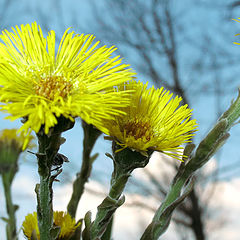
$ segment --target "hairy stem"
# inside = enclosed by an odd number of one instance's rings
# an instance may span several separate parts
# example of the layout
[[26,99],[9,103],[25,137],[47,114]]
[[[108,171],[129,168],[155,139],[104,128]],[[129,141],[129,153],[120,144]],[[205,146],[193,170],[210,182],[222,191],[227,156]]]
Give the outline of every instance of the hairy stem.
[[84,229],[83,236],[84,236],[83,240],[94,240],[101,239],[108,226],[111,222],[112,217],[118,207],[119,208],[125,201],[125,196],[121,197],[127,182],[133,170],[137,168],[141,168],[146,166],[153,151],[149,151],[147,156],[144,156],[140,153],[132,150],[128,148],[122,149],[114,140],[112,145],[113,157],[109,153],[108,156],[113,160],[114,168],[111,179],[111,183],[109,193],[108,195],[102,202],[98,207],[97,215],[93,223],[88,227]]
[[90,239],[93,240],[100,239],[106,230],[117,208],[121,206],[124,202],[125,198],[124,197],[120,198],[122,194],[127,182],[130,175],[130,172],[125,170],[121,168],[119,168],[120,166],[116,164],[115,163],[115,168],[113,174],[112,174],[110,190],[108,195],[102,202],[98,207],[98,209],[96,217],[90,229]]
[[[231,105],[227,111],[223,114],[212,129],[207,135],[200,143],[197,148],[194,154],[191,155],[191,150],[187,156],[190,156],[188,161],[186,165],[184,163],[180,168],[165,199],[156,212],[151,223],[147,227],[140,240],[157,240],[166,230],[169,224],[173,210],[179,205],[186,196],[190,194],[191,190],[191,186],[186,190],[184,190],[185,184],[191,177],[194,173],[196,171],[209,161],[209,160],[226,141],[230,135],[228,132],[232,126],[236,123],[240,116],[240,90],[237,98]],[[182,190],[184,193],[181,194]]]
[[53,183],[56,179],[56,177],[60,174],[62,170],[54,169],[58,172],[52,175],[52,166],[58,165],[55,158],[61,145],[65,140],[61,137],[61,133],[73,127],[74,123],[67,119],[60,117],[58,120],[58,124],[53,128],[52,128],[47,136],[44,132],[42,128],[38,134],[37,134],[39,146],[39,150],[36,155],[38,159],[38,171],[40,179],[40,183],[36,185],[35,189],[37,196],[37,209],[38,223],[40,234],[40,239],[47,240],[55,240],[59,233],[60,229],[54,226],[53,225],[53,208],[52,204],[53,198],[53,192],[52,187]]
[[112,232],[114,217],[115,216],[113,216],[110,221],[108,225],[104,234],[103,235],[101,240],[111,240]]
[[7,236],[7,240],[17,240],[16,227],[16,220],[15,213],[17,209],[17,206],[13,204],[12,200],[11,187],[12,181],[15,174],[11,171],[7,172],[2,174],[2,178],[4,189],[5,199],[7,210],[8,216],[8,220],[6,228]]
[[100,136],[101,132],[95,128],[91,125],[89,125],[82,121],[82,125],[84,132],[83,149],[82,164],[81,169],[79,173],[77,173],[76,178],[73,184],[73,190],[72,195],[67,207],[68,212],[74,219],[76,214],[76,213],[79,202],[84,191],[84,187],[86,182],[87,182],[92,170],[92,165],[97,156],[98,155],[94,155],[93,157],[90,156],[95,143],[98,137]]
[[53,180],[51,177],[51,171],[53,160],[61,144],[54,144],[54,140],[55,141],[60,143],[59,138],[60,140],[60,134],[54,135],[54,137],[49,137],[43,133],[42,135],[38,134],[39,150],[37,154],[38,160],[38,171],[40,179],[40,184],[37,184],[35,189],[37,196],[37,206],[38,222],[40,234],[40,239],[50,239],[48,240],[55,239],[51,235],[51,231],[53,228],[53,216],[52,197],[53,193],[52,192],[52,184]]

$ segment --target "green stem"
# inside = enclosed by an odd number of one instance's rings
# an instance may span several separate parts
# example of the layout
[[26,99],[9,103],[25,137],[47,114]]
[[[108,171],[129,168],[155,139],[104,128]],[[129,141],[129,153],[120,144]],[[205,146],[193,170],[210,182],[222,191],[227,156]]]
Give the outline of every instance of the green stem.
[[152,221],[148,226],[142,236],[140,240],[156,240],[164,233],[167,228],[171,218],[172,212],[191,191],[191,186],[193,186],[193,182],[190,186],[181,196],[181,192],[184,187],[187,180],[193,175],[195,171],[201,168],[216,152],[225,142],[229,136],[230,136],[228,132],[232,126],[236,123],[240,116],[240,91],[237,99],[233,102],[229,108],[219,119],[214,127],[200,143],[197,148],[193,155],[187,154],[190,158],[186,165],[182,165],[183,168],[180,168],[172,184],[172,186],[164,201],[160,206],[155,215]]
[[52,204],[53,196],[52,184],[56,177],[62,171],[58,171],[55,175],[51,175],[51,167],[52,169],[54,159],[58,151],[61,144],[61,133],[57,133],[49,136],[42,134],[38,134],[39,150],[37,154],[38,160],[38,171],[40,179],[40,184],[37,184],[35,189],[37,196],[37,205],[38,223],[40,234],[40,240],[52,240],[56,239],[58,232],[53,225],[53,208]]
[[123,192],[123,191],[125,187],[129,177],[130,177],[130,173],[131,171],[123,169],[120,165],[116,164],[115,163],[115,168],[113,173],[112,176],[111,181],[111,185],[109,193],[109,197],[113,199],[118,200]]
[[82,162],[81,169],[79,173],[77,173],[76,178],[73,184],[73,190],[72,195],[67,207],[68,213],[74,218],[75,218],[78,205],[84,190],[85,183],[87,182],[92,170],[92,165],[97,156],[98,155],[94,155],[93,157],[90,156],[95,143],[98,137],[100,136],[101,132],[95,128],[91,125],[89,125],[82,121],[82,126],[84,131],[83,150]]
[[14,175],[12,171],[10,171],[2,174],[2,178],[4,189],[6,206],[7,208],[8,218],[8,222],[6,228],[7,236],[7,240],[17,240],[16,227],[16,220],[15,213],[17,208],[16,204],[15,206],[12,201],[11,186]]
[[[137,168],[141,168],[146,166],[153,151],[149,151],[147,156],[144,156],[140,153],[136,151],[132,151],[130,148],[121,149],[122,147],[118,145],[114,140],[112,145],[113,157],[109,153],[108,156],[113,160],[114,166],[114,170],[112,174],[111,180],[111,184],[108,196],[106,197],[98,207],[97,215],[93,223],[87,225],[87,226],[83,232],[83,240],[94,240],[101,239],[109,224],[117,208],[118,208],[125,202],[125,197],[121,196],[128,180],[133,170]],[[85,222],[89,222],[88,214],[85,218]]]
[[57,119],[59,123],[49,130],[49,132],[47,136],[44,131],[44,125],[37,134],[39,147],[38,152],[36,155],[38,159],[38,172],[40,179],[40,183],[36,185],[35,190],[37,197],[37,210],[38,224],[40,235],[40,240],[55,240],[59,234],[60,228],[53,226],[53,208],[52,204],[53,198],[53,194],[52,185],[56,178],[61,172],[62,170],[55,169],[57,172],[52,176],[52,166],[61,166],[62,163],[58,162],[56,156],[61,144],[65,142],[65,139],[61,137],[61,133],[70,129],[74,126],[74,122],[67,119],[61,116]]
[[111,240],[112,232],[113,224],[114,216],[113,216],[110,221],[107,227],[105,232],[102,237],[101,240]]
[[220,116],[219,121],[223,119],[227,119],[228,121],[228,125],[226,129],[227,132],[235,123],[239,118],[240,116],[240,87],[238,90],[238,96],[235,101],[231,104],[227,111],[225,111],[221,117]]
[[157,221],[160,217],[164,210],[179,197],[182,190],[186,182],[189,177],[190,176],[184,175],[181,177],[176,182],[171,188],[166,197],[166,198],[157,211],[153,219]]
[[37,210],[38,216],[38,222],[40,234],[40,239],[44,239],[48,240],[52,239],[50,233],[51,230],[53,226],[53,218],[52,195],[52,187],[50,182],[51,174],[51,159],[48,158],[46,152],[46,148],[47,148],[49,144],[48,139],[46,135],[39,137],[39,141],[38,162],[38,171],[40,179],[40,184],[36,186],[36,190],[38,202]]
[[144,232],[141,238],[141,240],[157,240],[166,230],[169,224],[173,210],[178,206],[191,191],[193,186],[193,182],[191,182],[190,187],[181,196],[181,192],[183,189],[186,183],[191,176],[187,173],[182,175],[172,184],[172,185],[165,199],[156,212],[151,223],[148,226]]
[[53,215],[52,200],[51,195],[52,190],[50,186],[50,174],[45,177],[46,176],[40,176],[40,180],[39,191],[40,195],[38,207],[42,210],[38,211],[39,212],[38,216],[40,235],[41,239],[52,239],[50,233],[51,230],[53,226]]
[[101,239],[102,236],[108,227],[109,223],[111,223],[111,220],[117,208],[121,206],[124,203],[125,199],[124,197],[120,198],[122,194],[127,182],[130,175],[130,173],[128,170],[124,170],[120,165],[116,164],[115,163],[114,170],[111,180],[111,185],[110,190],[108,195],[98,207],[98,209],[96,217],[94,221],[91,226],[89,235],[91,240]]

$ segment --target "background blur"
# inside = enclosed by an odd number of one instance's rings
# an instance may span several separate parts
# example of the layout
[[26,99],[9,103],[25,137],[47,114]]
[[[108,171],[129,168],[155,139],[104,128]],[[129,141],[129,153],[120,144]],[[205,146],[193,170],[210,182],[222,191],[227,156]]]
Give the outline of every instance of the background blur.
[[[194,140],[195,144],[199,142],[221,114],[229,105],[232,99],[236,97],[238,92],[240,71],[239,64],[240,47],[232,43],[240,41],[240,37],[234,35],[240,32],[240,24],[231,19],[240,17],[240,1],[234,0],[130,0],[40,0],[0,0],[0,30],[9,29],[16,25],[31,23],[35,21],[41,26],[46,37],[48,30],[55,30],[59,42],[64,31],[69,27],[77,33],[92,33],[104,44],[117,46],[125,62],[130,64],[137,73],[139,79],[157,87],[164,86],[173,92],[183,97],[183,102],[189,104],[199,125],[199,130]],[[239,145],[240,125],[236,125],[231,131],[231,137],[220,151],[196,177],[196,186],[190,195],[174,214],[171,226],[162,238],[166,240],[193,240],[213,240],[218,239],[238,240],[240,235],[240,223],[239,219],[240,211],[240,154]],[[150,221],[156,208],[164,197],[176,170],[177,162],[155,153],[147,168],[137,170],[129,182],[126,194],[126,205],[118,210],[114,223],[113,239],[139,239],[144,228]],[[54,190],[54,210],[65,210],[71,195],[71,183],[81,166],[82,132],[80,120],[77,120],[74,128],[63,135],[68,139],[60,151],[70,158],[70,163],[66,163],[60,176],[61,183],[55,183]],[[93,171],[84,196],[80,203],[78,218],[83,217],[87,210],[96,211],[96,207],[100,202],[108,188],[113,163],[103,154],[111,151],[111,146],[101,135],[93,151],[100,154],[94,165]],[[24,153],[19,161],[20,169],[14,180],[13,189],[14,202],[21,207],[16,211],[19,230],[25,215],[35,211],[36,203],[34,188],[38,181],[36,160],[32,154]],[[12,122],[3,119],[6,115],[0,113],[0,129],[19,127],[21,122]],[[2,185],[0,185],[0,217],[6,216]],[[4,240],[5,228],[5,223],[0,220],[0,238]],[[19,239],[24,239],[21,232]]]

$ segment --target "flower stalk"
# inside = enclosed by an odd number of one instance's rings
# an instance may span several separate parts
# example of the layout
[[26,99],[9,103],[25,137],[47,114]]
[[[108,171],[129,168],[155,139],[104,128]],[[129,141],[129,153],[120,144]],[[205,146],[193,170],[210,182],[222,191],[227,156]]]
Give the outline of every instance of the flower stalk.
[[151,223],[147,227],[140,240],[157,240],[166,230],[169,224],[173,210],[180,204],[191,191],[193,184],[193,180],[192,182],[194,172],[199,169],[209,161],[209,160],[226,141],[230,135],[228,132],[231,127],[235,125],[240,116],[240,90],[239,92],[238,97],[231,105],[227,111],[223,113],[223,114],[212,129],[207,135],[200,143],[197,148],[194,154],[191,154],[194,148],[192,144],[186,146],[184,154],[190,159],[186,164],[182,163],[177,174],[174,179],[170,190],[165,199],[156,212]]
[[61,136],[62,132],[72,128],[74,123],[69,120],[62,118],[58,118],[58,124],[54,128],[53,127],[47,136],[41,129],[37,134],[38,139],[39,147],[38,153],[36,153],[38,160],[38,171],[40,179],[40,183],[36,184],[35,191],[37,195],[37,210],[38,222],[40,234],[40,239],[45,239],[54,240],[58,235],[60,230],[59,227],[54,227],[53,224],[53,205],[52,207],[53,193],[52,186],[57,177],[61,172],[62,170],[57,169],[55,174],[52,174],[52,168],[55,164],[54,161],[60,147],[64,140]]
[[[125,202],[125,198],[123,195],[120,199],[120,197],[126,185],[127,181],[130,176],[129,172],[119,171],[115,168],[116,171],[118,171],[118,174],[112,176],[111,181],[111,185],[110,190],[108,195],[102,202],[98,207],[98,209],[96,217],[90,228],[90,236],[89,240],[93,240],[100,239],[106,230],[111,220],[113,215],[118,207],[119,207]],[[83,232],[83,240],[87,240],[88,239],[84,237],[85,235]]]
[[91,153],[95,143],[99,136],[100,136],[101,132],[92,125],[87,124],[86,122],[82,121],[82,125],[84,132],[83,149],[82,164],[80,172],[77,173],[76,178],[73,184],[73,190],[72,195],[67,207],[68,213],[74,218],[75,218],[78,205],[84,190],[85,183],[87,182],[92,170],[92,165],[96,158],[97,158],[98,154],[91,156]]
[[[18,240],[16,226],[16,218],[15,214],[18,207],[17,205],[13,204],[12,197],[11,188],[13,180],[18,170],[18,160],[21,153],[24,149],[22,147],[25,139],[22,134],[17,134],[17,129],[5,129],[0,132],[0,173],[2,180],[5,198],[6,208],[8,216],[7,218],[1,218],[7,223],[6,228],[6,232],[7,240]],[[27,142],[28,147],[32,147],[29,141],[33,140],[32,139],[32,135],[29,139],[28,144]]]
[[[38,133],[39,146],[39,150],[37,154],[38,160],[38,171],[40,179],[40,184],[37,184],[35,189],[37,196],[37,203],[38,203],[37,207],[38,221],[40,233],[40,239],[56,239],[51,236],[51,232],[53,228],[53,216],[52,197],[53,193],[52,188],[53,179],[51,175],[51,171],[53,159],[58,150],[58,147],[54,149],[51,145],[56,139],[58,143],[60,136],[60,134],[50,138],[46,135],[41,136]],[[46,149],[51,150],[52,153],[46,153]]]
[[6,229],[7,236],[7,240],[17,240],[16,221],[15,213],[18,208],[18,206],[14,204],[13,204],[11,191],[11,187],[13,179],[17,171],[11,170],[7,172],[2,174],[2,179],[4,190],[6,206],[8,215],[8,219],[6,219],[7,224]]
[[[109,193],[108,195],[102,202],[98,207],[98,209],[96,217],[89,227],[84,229],[83,236],[83,240],[95,240],[101,238],[111,222],[112,217],[116,210],[118,208],[125,202],[125,198],[122,194],[129,178],[132,172],[136,168],[145,167],[149,161],[149,157],[152,152],[150,152],[148,157],[144,156],[140,153],[132,150],[128,148],[126,148],[120,151],[121,147],[113,140],[113,156],[111,156],[114,164],[114,168],[111,179],[111,183]],[[87,220],[85,217],[85,222],[89,220],[89,215],[87,215]]]

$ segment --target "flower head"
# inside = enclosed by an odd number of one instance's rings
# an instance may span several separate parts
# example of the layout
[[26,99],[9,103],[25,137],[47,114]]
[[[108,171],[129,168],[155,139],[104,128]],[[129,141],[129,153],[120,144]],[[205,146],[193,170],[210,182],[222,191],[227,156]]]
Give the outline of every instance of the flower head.
[[[81,223],[76,224],[75,220],[67,213],[65,213],[62,211],[54,211],[53,217],[54,225],[60,227],[60,232],[57,238],[57,240],[65,240],[70,239],[70,238],[77,228],[78,227],[79,227]],[[37,214],[35,211],[33,214],[29,214],[26,216],[24,221],[22,225],[22,228],[25,236],[30,240],[33,235],[38,239],[40,239],[40,234],[38,226],[37,218]]]
[[[19,129],[5,129],[1,131],[0,132],[0,174],[5,173],[11,170],[12,171],[16,172],[18,169],[18,159],[21,152],[25,150],[26,147],[31,148],[35,146],[32,142],[34,136],[30,135],[26,140],[26,137],[24,137],[23,133],[17,133]],[[26,143],[24,149],[23,147],[24,143]]]
[[111,118],[113,114],[119,114],[121,111],[118,106],[124,106],[128,103],[127,92],[113,92],[112,88],[116,85],[131,79],[134,74],[126,64],[122,64],[119,56],[112,57],[112,53],[117,49],[113,46],[108,48],[107,46],[98,47],[99,41],[94,43],[94,35],[75,34],[67,29],[62,38],[56,54],[55,53],[55,31],[49,31],[47,38],[45,38],[39,25],[34,23],[31,25],[23,25],[12,28],[12,32],[5,30],[0,37],[2,41],[0,44],[0,101],[1,110],[10,114],[9,118],[12,120],[24,118],[25,122],[21,128],[25,135],[29,134],[33,130],[37,133],[43,125],[46,135],[50,128],[57,124],[58,117],[62,116],[73,121],[75,117],[79,116],[88,123],[96,125],[100,130],[105,127],[102,119]]
[[32,142],[33,138],[32,134],[27,140],[27,144],[24,145],[26,145],[24,149],[23,147],[24,143],[26,140],[26,138],[22,132],[20,133],[18,133],[18,129],[5,129],[1,131],[0,132],[0,150],[3,148],[8,148],[10,147],[20,152],[24,150],[25,150],[26,147],[30,148],[34,147],[34,144]]
[[124,89],[135,89],[131,96],[131,101],[129,106],[124,108],[125,115],[116,116],[114,120],[106,120],[105,125],[107,129],[105,133],[109,135],[110,139],[114,139],[123,148],[127,147],[146,155],[148,150],[159,151],[174,157],[174,158],[181,159],[181,149],[180,145],[190,141],[196,130],[196,121],[190,119],[191,115],[191,109],[189,109],[187,105],[180,106],[181,97],[172,98],[173,94],[163,89],[165,88],[156,89],[153,87],[147,90],[147,84],[143,85],[142,83],[130,82],[129,84],[125,84]]

